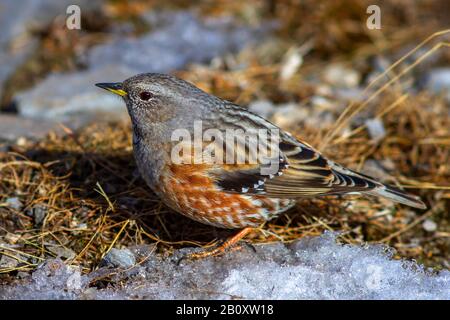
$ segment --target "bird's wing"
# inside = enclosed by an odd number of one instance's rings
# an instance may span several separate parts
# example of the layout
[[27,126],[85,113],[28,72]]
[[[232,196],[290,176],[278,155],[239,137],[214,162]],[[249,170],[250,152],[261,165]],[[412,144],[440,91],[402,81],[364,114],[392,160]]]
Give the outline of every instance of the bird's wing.
[[215,179],[217,185],[225,191],[253,194],[262,194],[270,197],[287,198],[294,198],[337,193],[368,191],[376,187],[376,183],[370,179],[338,165],[328,160],[310,146],[300,142],[283,141],[279,144],[280,154],[280,161],[276,174],[264,174],[261,170],[261,164],[216,166],[210,171],[210,175]]
[[[249,194],[262,194],[270,197],[289,198],[294,198],[327,194],[351,192],[368,191],[374,189],[378,184],[372,179],[345,168],[328,160],[312,147],[305,143],[299,141],[266,120],[238,107],[228,106],[228,112],[234,113],[234,117],[228,117],[227,120],[233,119],[233,123],[228,123],[237,126],[244,126],[248,128],[279,129],[279,140],[276,144],[272,143],[268,144],[270,156],[260,159],[255,163],[239,164],[234,163],[214,166],[209,170],[209,174],[216,182],[219,187],[225,191]],[[249,142],[244,140],[240,145],[234,146],[237,153],[248,154]],[[226,140],[223,146],[227,146]],[[270,166],[271,170],[267,170]]]
[[[234,163],[210,166],[207,172],[214,180],[217,187],[225,191],[247,194],[259,194],[274,198],[293,198],[308,197],[320,195],[346,193],[353,192],[364,193],[382,197],[414,207],[423,209],[427,206],[417,197],[391,186],[383,184],[368,176],[361,174],[328,160],[311,146],[294,138],[268,121],[235,105],[225,103],[221,121],[231,128],[249,128],[279,130],[279,139],[276,144],[272,141],[267,146],[271,151],[268,156],[260,158],[255,163],[239,164]],[[239,145],[237,153],[247,155],[251,143],[245,141]],[[263,169],[270,168],[269,172]],[[225,143],[225,147],[229,144]]]

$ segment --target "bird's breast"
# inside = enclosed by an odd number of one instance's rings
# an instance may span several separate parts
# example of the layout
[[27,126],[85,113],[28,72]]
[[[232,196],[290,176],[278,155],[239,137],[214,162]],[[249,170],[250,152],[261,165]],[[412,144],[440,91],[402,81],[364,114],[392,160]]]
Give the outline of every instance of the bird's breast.
[[163,170],[163,174],[160,177],[160,182],[157,187],[157,193],[161,195],[164,202],[175,210],[185,215],[194,220],[207,224],[223,228],[232,228],[255,227],[285,211],[294,205],[295,201],[288,199],[283,199],[269,198],[258,195],[247,195],[225,192],[217,187],[214,180],[207,175],[207,170],[206,165],[169,165]]

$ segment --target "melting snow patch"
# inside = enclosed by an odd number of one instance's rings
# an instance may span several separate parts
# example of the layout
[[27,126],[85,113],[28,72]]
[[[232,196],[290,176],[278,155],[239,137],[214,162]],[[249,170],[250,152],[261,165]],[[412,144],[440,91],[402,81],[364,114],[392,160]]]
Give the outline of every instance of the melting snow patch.
[[[107,268],[101,268],[87,275],[81,275],[78,270],[66,266],[59,260],[48,261],[35,271],[30,278],[12,286],[0,288],[0,299],[200,299],[227,299],[234,298],[257,299],[450,299],[450,272],[446,270],[439,273],[432,272],[414,262],[392,259],[392,249],[376,245],[366,246],[342,245],[336,243],[336,233],[326,233],[320,237],[303,239],[288,245],[280,243],[256,246],[256,251],[247,248],[229,253],[222,257],[209,258],[196,261],[182,261],[178,266],[177,261],[179,257],[194,249],[182,249],[169,258],[153,254],[154,247],[129,248],[136,256],[136,261],[142,261],[142,257],[147,257],[146,261],[126,270]],[[106,274],[111,281],[105,288],[99,289],[94,286],[96,281]]]

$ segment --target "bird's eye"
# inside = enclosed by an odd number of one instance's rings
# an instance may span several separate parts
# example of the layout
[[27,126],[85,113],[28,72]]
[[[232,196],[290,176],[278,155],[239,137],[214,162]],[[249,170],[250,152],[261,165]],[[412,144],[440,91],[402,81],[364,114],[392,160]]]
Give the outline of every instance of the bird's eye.
[[145,91],[144,91],[139,94],[140,99],[144,101],[147,101],[153,97],[153,94],[149,92]]

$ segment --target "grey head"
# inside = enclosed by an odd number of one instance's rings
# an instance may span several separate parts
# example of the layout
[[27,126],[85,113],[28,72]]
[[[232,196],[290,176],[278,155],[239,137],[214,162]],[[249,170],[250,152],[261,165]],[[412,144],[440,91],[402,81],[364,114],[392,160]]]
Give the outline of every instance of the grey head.
[[97,86],[122,96],[127,106],[128,111],[134,126],[145,127],[153,124],[171,123],[177,125],[187,124],[192,121],[202,119],[205,114],[210,113],[221,104],[222,100],[206,93],[193,85],[185,81],[169,75],[156,73],[146,73],[137,75],[127,79],[121,83],[98,83]]

